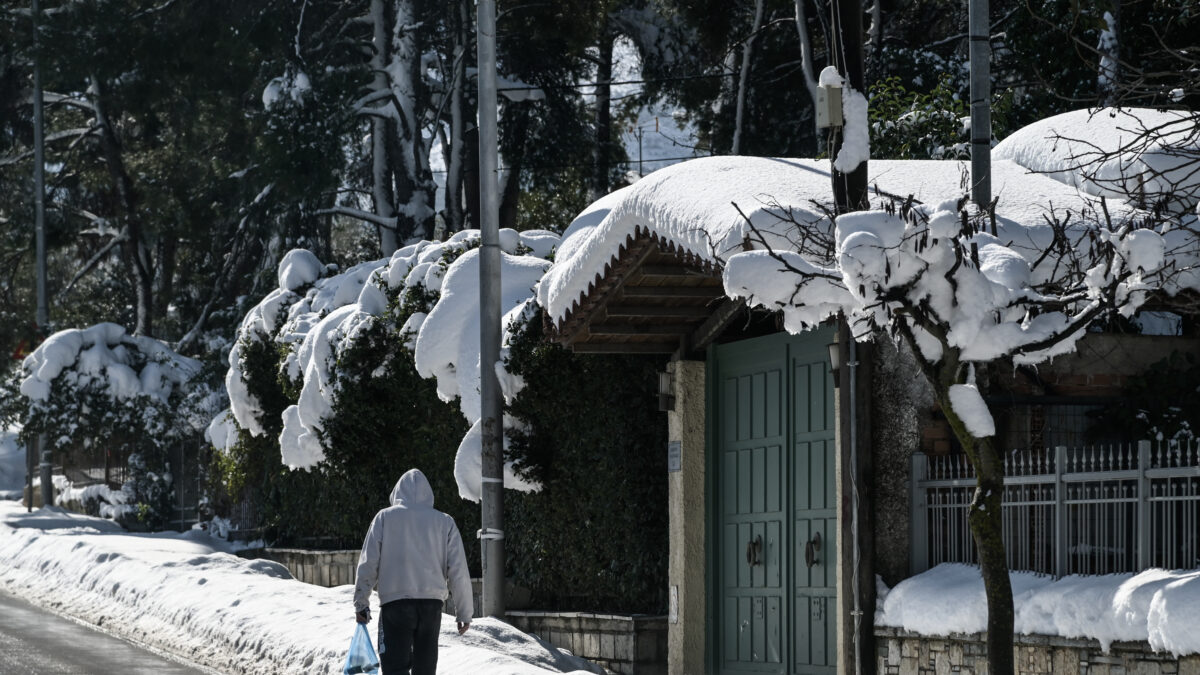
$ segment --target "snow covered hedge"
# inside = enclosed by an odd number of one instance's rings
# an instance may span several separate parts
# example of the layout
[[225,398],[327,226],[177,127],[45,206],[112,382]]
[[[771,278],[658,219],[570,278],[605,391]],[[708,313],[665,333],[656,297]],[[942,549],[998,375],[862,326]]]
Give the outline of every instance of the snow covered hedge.
[[[431,479],[439,507],[454,515],[464,533],[478,528],[479,453],[478,232],[466,231],[445,242],[423,242],[341,272],[304,250],[291,251],[279,265],[279,285],[243,319],[226,378],[233,410],[214,419],[208,437],[221,449],[217,468],[232,498],[252,500],[277,540],[357,546],[370,517],[382,506],[399,472],[418,465]],[[508,488],[509,556],[517,581],[531,587],[546,606],[568,603],[579,609],[662,611],[666,554],[664,522],[645,528],[638,517],[666,500],[658,449],[665,443],[665,427],[652,396],[659,362],[653,359],[580,358],[540,340],[541,314],[531,298],[560,239],[549,231],[501,232],[506,345],[497,369],[512,415],[507,416]],[[469,559],[477,561],[475,538],[465,537]],[[625,515],[611,516],[613,502],[631,505]]]
[[78,455],[104,451],[129,464],[129,480],[123,485],[121,498],[112,500],[118,508],[111,512],[123,525],[156,528],[164,526],[171,513],[172,478],[166,452],[176,444],[197,442],[222,395],[202,383],[200,362],[180,355],[156,339],[126,334],[125,328],[108,322],[83,329],[68,329],[53,334],[22,362],[19,388],[27,403],[20,412],[23,440],[43,433],[54,452]]

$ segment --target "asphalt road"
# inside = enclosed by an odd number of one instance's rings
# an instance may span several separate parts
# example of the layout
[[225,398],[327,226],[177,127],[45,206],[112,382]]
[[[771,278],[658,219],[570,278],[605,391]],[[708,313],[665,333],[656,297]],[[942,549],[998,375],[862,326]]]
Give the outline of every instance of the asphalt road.
[[172,661],[133,644],[73,621],[45,611],[17,598],[0,592],[0,673],[10,675],[212,675],[212,671],[201,670]]

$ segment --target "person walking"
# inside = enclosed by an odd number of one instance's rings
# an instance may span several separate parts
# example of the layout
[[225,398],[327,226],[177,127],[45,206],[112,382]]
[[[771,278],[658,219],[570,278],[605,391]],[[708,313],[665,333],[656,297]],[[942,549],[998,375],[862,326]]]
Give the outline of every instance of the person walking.
[[452,517],[433,508],[434,496],[429,482],[421,471],[415,468],[404,473],[391,493],[391,506],[378,512],[370,525],[363,545],[357,570],[354,597],[355,617],[360,624],[370,621],[369,602],[371,591],[377,588],[381,605],[378,629],[378,652],[383,675],[434,675],[436,671],[442,607],[448,592],[453,596],[459,635],[468,631],[473,613],[472,589],[460,532]]

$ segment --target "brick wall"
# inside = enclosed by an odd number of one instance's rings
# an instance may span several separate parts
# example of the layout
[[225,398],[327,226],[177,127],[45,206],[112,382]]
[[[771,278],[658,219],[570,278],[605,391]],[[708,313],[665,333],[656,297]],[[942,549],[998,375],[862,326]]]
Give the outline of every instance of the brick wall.
[[557,647],[594,662],[611,672],[623,675],[662,675],[666,673],[667,643],[667,622],[665,616],[625,615],[612,615],[576,612],[509,611],[506,618],[513,626],[525,632],[534,634]]
[[[1176,658],[1168,653],[1156,653],[1144,642],[1114,643],[1106,654],[1096,640],[1032,635],[1017,635],[1014,650],[1017,675],[1200,675],[1200,654]],[[950,673],[987,674],[985,635],[980,634],[937,637],[921,636],[894,628],[876,627],[877,675],[941,675]]]

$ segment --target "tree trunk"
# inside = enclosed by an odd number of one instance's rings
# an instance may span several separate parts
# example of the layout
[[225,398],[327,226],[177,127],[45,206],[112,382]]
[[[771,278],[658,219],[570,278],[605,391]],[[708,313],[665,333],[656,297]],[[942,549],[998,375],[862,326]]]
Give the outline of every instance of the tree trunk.
[[1100,59],[1097,76],[1097,85],[1099,101],[1103,106],[1114,106],[1117,102],[1117,81],[1120,75],[1120,51],[1119,47],[1120,25],[1120,12],[1121,4],[1120,0],[1115,0],[1110,11],[1106,11],[1103,16],[1106,23],[1106,29],[1101,32],[1098,47],[1100,54]]
[[89,88],[100,138],[105,164],[113,184],[128,232],[128,240],[124,246],[126,261],[134,281],[135,292],[136,320],[134,334],[153,337],[153,275],[153,262],[144,239],[144,233],[137,206],[137,194],[124,163],[120,141],[108,115],[108,109],[103,87],[98,78],[92,74]]
[[392,52],[388,69],[397,125],[394,148],[397,160],[394,165],[395,193],[397,208],[397,238],[400,245],[411,239],[427,238],[432,235],[435,190],[422,131],[428,98],[421,67],[423,48],[421,21],[425,14],[422,0],[396,0],[392,39]]
[[470,228],[480,228],[481,209],[480,196],[481,185],[479,171],[479,131],[477,126],[471,125],[464,134],[466,161],[464,169],[464,191],[466,219],[463,227]]
[[[372,119],[372,195],[375,214],[383,218],[394,218],[395,210],[389,139],[395,135],[395,120],[375,115]],[[391,55],[391,26],[387,0],[372,0],[370,9],[373,27],[373,39],[374,53],[371,59],[371,67],[374,74],[371,89],[376,92],[386,91],[389,87],[386,67]],[[399,247],[395,230],[379,227],[380,247],[384,255],[390,255]]]
[[[516,228],[520,193],[520,177],[523,163],[524,147],[518,147],[511,157],[506,157],[507,168],[502,177],[500,201],[499,226],[503,228]],[[509,125],[514,138],[525,139],[533,112],[530,102],[510,103],[504,110],[509,118]]]
[[736,98],[736,107],[732,154],[737,155],[741,154],[744,128],[745,108],[748,91],[754,44],[763,22],[764,6],[764,0],[756,0],[754,21],[750,35],[743,42],[741,66]]
[[[952,376],[946,376],[933,383],[937,389],[937,396],[944,415],[975,469],[977,478],[977,487],[969,510],[968,521],[979,559],[987,604],[987,636],[989,673],[996,675],[1012,675],[1014,671],[1014,604],[1003,536],[1003,513],[1004,471],[1003,460],[990,438],[975,439],[953,409],[949,397],[949,387],[956,382]],[[956,370],[957,358],[947,355],[942,366],[946,374]]]
[[816,118],[815,109],[818,93],[817,89],[818,84],[814,69],[815,65],[812,52],[812,38],[809,31],[808,18],[806,13],[805,4],[808,0],[794,0],[794,16],[801,47],[801,68],[805,83],[805,87],[814,108],[813,125],[817,154],[825,153],[826,148],[825,135],[816,125]]
[[969,512],[969,522],[979,557],[988,610],[987,635],[989,672],[998,675],[1014,674],[1014,605],[1003,537],[1002,505],[1004,474],[1002,459],[989,439],[982,439],[976,447],[978,461],[976,465],[977,487]]
[[609,178],[611,159],[611,133],[612,129],[611,110],[611,92],[613,45],[614,37],[610,31],[606,17],[602,26],[598,46],[598,63],[595,93],[596,117],[596,140],[595,161],[592,199],[598,199],[609,192]]
[[454,11],[456,18],[455,25],[454,70],[450,104],[450,125],[449,144],[447,148],[446,201],[445,215],[446,225],[445,229],[448,234],[464,229],[465,216],[463,199],[464,167],[467,157],[465,132],[469,113],[465,96],[466,82],[466,56],[470,41],[469,28],[471,24],[468,0],[460,0]]
[[158,245],[158,271],[156,277],[156,285],[155,296],[159,305],[156,309],[156,317],[165,317],[172,300],[174,286],[178,244],[178,237],[171,233],[166,233],[160,237]]

